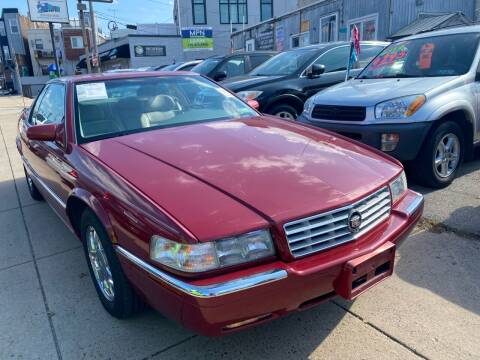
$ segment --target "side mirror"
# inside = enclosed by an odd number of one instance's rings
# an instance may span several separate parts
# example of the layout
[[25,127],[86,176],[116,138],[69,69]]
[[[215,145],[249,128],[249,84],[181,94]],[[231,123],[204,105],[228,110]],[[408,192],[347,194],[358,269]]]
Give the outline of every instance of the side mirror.
[[226,79],[227,77],[227,73],[224,71],[220,71],[216,73],[213,78],[216,81],[221,81]]
[[248,100],[247,103],[248,105],[256,110],[259,110],[260,106],[259,102],[255,100],[251,99],[253,100]]
[[325,71],[325,66],[321,64],[313,64],[307,71],[307,77],[312,78],[316,78],[322,75]]
[[28,128],[26,135],[29,140],[48,141],[55,141],[57,137],[57,124],[43,124],[41,125],[35,125]]

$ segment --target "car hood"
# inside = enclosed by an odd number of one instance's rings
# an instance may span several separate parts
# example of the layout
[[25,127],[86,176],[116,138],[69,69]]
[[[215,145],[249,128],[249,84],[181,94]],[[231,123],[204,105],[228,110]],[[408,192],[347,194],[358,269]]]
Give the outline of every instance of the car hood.
[[231,90],[235,92],[247,90],[272,83],[283,79],[287,76],[251,76],[247,75],[245,76],[241,76],[232,78],[222,82],[222,85]]
[[320,92],[315,97],[315,104],[336,105],[367,106],[373,106],[380,102],[394,98],[405,96],[420,94],[424,94],[435,87],[442,85],[457,77],[423,77],[423,78],[361,79],[356,79],[346,82],[337,85]]
[[[102,152],[97,152],[97,156],[131,181],[136,187],[162,206],[165,207],[148,177],[132,175],[148,166],[152,176],[158,176],[157,183],[162,181],[161,175],[152,168],[168,166],[187,176],[189,181],[200,182],[225,195],[267,220],[279,223],[345,205],[360,198],[384,185],[401,171],[401,167],[386,157],[365,147],[324,132],[296,123],[279,120],[272,117],[256,117],[237,120],[220,121],[148,131],[101,141],[104,146],[115,142],[115,161],[102,158]],[[124,160],[131,151],[136,152],[135,163],[126,165]],[[184,193],[185,198],[199,195]],[[86,145],[87,150],[94,147]],[[181,204],[182,198],[176,200]]]

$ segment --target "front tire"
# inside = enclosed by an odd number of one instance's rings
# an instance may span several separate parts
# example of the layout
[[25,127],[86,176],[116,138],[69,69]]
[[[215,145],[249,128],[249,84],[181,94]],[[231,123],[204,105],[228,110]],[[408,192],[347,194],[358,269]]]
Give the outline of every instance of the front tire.
[[29,193],[32,198],[33,199],[37,201],[43,201],[44,199],[42,195],[39,191],[35,184],[34,184],[33,180],[24,167],[25,176]]
[[90,274],[98,295],[104,308],[113,316],[117,318],[127,318],[143,310],[144,304],[134,291],[124,274],[106,230],[92,211],[88,209],[83,212],[81,219],[81,237]]
[[299,115],[297,110],[293,107],[289,105],[285,104],[277,104],[272,107],[268,112],[269,113],[280,118],[288,120],[293,120],[297,119],[298,115]]
[[433,133],[429,134],[414,165],[416,175],[419,182],[424,185],[435,188],[443,188],[449,185],[453,181],[464,158],[465,148],[464,135],[462,130],[456,122],[448,121],[443,123],[434,130]]

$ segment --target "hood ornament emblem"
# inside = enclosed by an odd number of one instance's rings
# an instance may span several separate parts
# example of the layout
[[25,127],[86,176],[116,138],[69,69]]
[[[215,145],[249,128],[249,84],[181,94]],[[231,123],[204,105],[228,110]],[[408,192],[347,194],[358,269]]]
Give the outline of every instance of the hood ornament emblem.
[[361,214],[357,211],[352,211],[349,216],[348,219],[348,226],[349,230],[353,233],[355,233],[359,231],[362,223],[362,218]]

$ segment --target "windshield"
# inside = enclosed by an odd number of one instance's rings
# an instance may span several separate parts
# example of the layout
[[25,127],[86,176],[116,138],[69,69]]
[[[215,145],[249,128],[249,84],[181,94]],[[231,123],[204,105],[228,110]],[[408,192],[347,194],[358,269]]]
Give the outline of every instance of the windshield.
[[317,51],[317,49],[299,49],[281,53],[273,57],[258,67],[250,73],[250,75],[259,76],[273,76],[290,75],[300,71],[303,67]]
[[209,80],[199,76],[162,76],[158,77],[150,77],[112,80],[100,82],[81,83],[76,85],[76,117],[77,137],[81,143],[109,137],[120,136],[130,133],[146,131],[155,128],[170,127],[202,122],[226,119],[258,116],[257,112],[230,93]]
[[209,58],[211,59],[207,59],[201,63],[192,68],[191,71],[195,72],[200,74],[207,75],[224,59],[221,58]]
[[357,78],[363,79],[386,78],[423,77],[457,76],[467,73],[470,68],[477,49],[479,34],[470,33],[439,36],[402,41],[393,43],[378,55],[364,70]]

